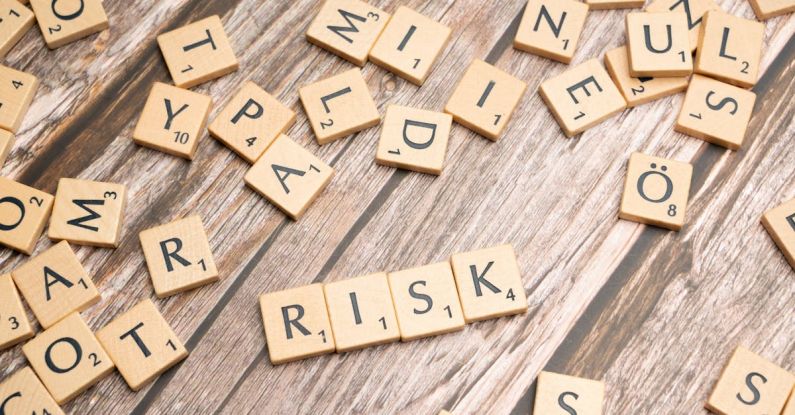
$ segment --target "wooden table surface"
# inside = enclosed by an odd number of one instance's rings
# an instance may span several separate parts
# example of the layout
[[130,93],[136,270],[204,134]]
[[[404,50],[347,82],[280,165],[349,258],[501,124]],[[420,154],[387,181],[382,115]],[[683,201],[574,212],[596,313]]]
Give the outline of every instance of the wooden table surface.
[[[53,51],[46,48],[38,28],[31,29],[3,63],[38,76],[42,84],[1,174],[54,194],[59,177],[71,177],[125,183],[130,195],[119,249],[77,248],[78,255],[102,293],[102,301],[82,314],[95,331],[144,298],[155,298],[138,239],[139,231],[194,213],[202,215],[222,278],[218,283],[155,302],[191,351],[188,359],[136,394],[115,373],[64,407],[73,414],[170,413],[303,413],[432,414],[445,407],[457,414],[531,414],[536,376],[541,369],[605,380],[607,414],[701,414],[707,396],[732,350],[741,343],[785,368],[795,371],[795,273],[760,224],[761,213],[795,196],[795,19],[791,14],[766,21],[761,80],[756,86],[757,104],[743,149],[735,152],[672,131],[684,94],[627,110],[574,139],[566,139],[537,93],[538,84],[569,67],[511,48],[525,0],[370,0],[389,13],[403,3],[454,28],[451,41],[427,82],[421,89],[369,63],[362,70],[382,115],[390,103],[441,110],[471,59],[483,58],[530,84],[504,136],[495,144],[455,124],[443,173],[439,178],[375,165],[378,127],[318,148],[298,99],[297,88],[353,67],[348,63],[308,43],[303,34],[319,8],[318,0],[105,0],[111,29]],[[446,260],[452,253],[508,242],[516,248],[530,307],[526,315],[470,324],[462,332],[273,367],[268,359],[257,299],[260,293]],[[204,132],[193,162],[134,145],[130,137],[153,81],[171,82],[154,37],[214,13],[220,15],[241,64],[237,72],[195,88],[214,97],[212,118],[246,79],[252,79],[295,110],[299,118],[288,134],[337,169],[333,181],[300,221],[293,222],[242,183],[248,164]],[[684,230],[673,232],[617,219],[627,157],[633,150],[693,163],[693,186]],[[590,12],[573,66],[624,43],[624,10]],[[19,346],[0,353],[0,378],[26,364]],[[755,18],[746,0],[721,0],[723,9],[741,17]],[[2,248],[0,272],[9,272],[29,258]],[[37,253],[52,245],[42,236]]]

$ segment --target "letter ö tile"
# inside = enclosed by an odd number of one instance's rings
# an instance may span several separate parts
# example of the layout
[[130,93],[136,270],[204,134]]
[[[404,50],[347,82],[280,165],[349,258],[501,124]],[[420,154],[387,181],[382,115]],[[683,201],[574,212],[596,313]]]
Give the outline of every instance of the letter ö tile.
[[0,177],[0,244],[7,247],[29,255],[33,252],[36,243],[43,230],[51,212],[54,200],[53,196],[3,177]]
[[442,173],[452,121],[452,116],[448,114],[401,106],[391,105],[387,110],[382,129],[376,156],[377,163],[384,165],[425,173],[438,175]]
[[308,41],[361,67],[366,63],[368,55],[385,26],[390,19],[390,15],[362,1],[356,0],[327,0],[323,5],[306,32],[306,37]]
[[47,236],[54,240],[66,240],[71,243],[104,247],[117,247],[122,229],[123,213],[126,202],[126,189],[124,185],[75,179],[61,178],[59,182]]

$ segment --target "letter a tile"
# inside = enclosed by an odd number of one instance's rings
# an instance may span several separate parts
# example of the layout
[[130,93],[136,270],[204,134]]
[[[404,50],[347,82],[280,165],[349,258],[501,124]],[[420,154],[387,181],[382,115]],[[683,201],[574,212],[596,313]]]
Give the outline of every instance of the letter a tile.
[[795,198],[781,205],[764,213],[762,220],[764,226],[779,248],[784,254],[791,266],[795,269]]
[[686,13],[665,12],[663,13],[629,13],[626,17],[626,27],[630,75],[634,77],[681,77],[690,75],[693,70],[693,64],[689,46],[689,39]]
[[59,182],[47,236],[54,240],[66,240],[72,243],[105,247],[117,247],[120,238],[122,226],[123,212],[126,201],[126,190],[125,185],[65,178],[61,178]]
[[763,44],[765,25],[759,22],[741,18],[719,11],[710,11],[704,16],[703,31],[699,41],[695,63],[695,72],[744,88],[750,88],[757,82]]
[[327,0],[306,32],[306,37],[308,41],[359,66],[363,66],[366,62],[369,53],[387,23],[390,19],[390,15],[362,1],[356,0]]
[[45,41],[50,49],[54,49],[104,30],[109,27],[108,19],[103,6],[102,0],[82,0],[78,2],[70,2],[50,0],[30,0],[30,4],[36,17]]
[[633,153],[630,157],[628,165],[624,191],[621,202],[619,218],[657,226],[677,231],[684,225],[693,169],[691,164],[650,156],[639,153]]
[[11,48],[19,42],[19,41],[35,22],[34,14],[32,11],[15,0],[0,0],[0,59],[4,58]]
[[660,12],[680,12],[686,14],[689,33],[689,42],[691,52],[696,50],[703,25],[703,17],[709,10],[720,10],[720,7],[716,4],[714,0],[654,0],[647,6],[646,11],[655,13]]
[[16,133],[20,126],[36,93],[38,86],[38,80],[35,76],[0,65],[0,128]]
[[29,255],[33,252],[37,240],[42,233],[53,206],[54,196],[5,178],[0,176],[0,244]]
[[452,121],[452,116],[448,114],[406,107],[391,105],[387,110],[377,151],[376,160],[378,164],[438,175],[442,172]]
[[[33,336],[34,332],[30,324],[13,281],[10,274],[0,275],[0,350],[8,348],[16,344]],[[0,395],[0,403],[3,399]]]
[[531,0],[527,3],[514,43],[515,48],[564,63],[570,63],[578,45],[579,40],[588,12],[589,6],[581,2],[572,0]]
[[48,414],[53,415],[66,415],[55,401],[30,367],[26,366],[17,371],[0,384],[0,404],[0,408],[8,415]]
[[534,408],[534,414],[558,414],[575,413],[579,415],[601,415],[602,413],[605,386],[603,382],[543,371],[538,374]]
[[631,76],[629,71],[627,50],[628,49],[624,46],[605,52],[604,63],[612,79],[623,95],[629,107],[637,106],[661,98],[678,93],[688,88],[689,77],[676,77],[672,78],[666,77],[658,78],[648,77],[636,78]]

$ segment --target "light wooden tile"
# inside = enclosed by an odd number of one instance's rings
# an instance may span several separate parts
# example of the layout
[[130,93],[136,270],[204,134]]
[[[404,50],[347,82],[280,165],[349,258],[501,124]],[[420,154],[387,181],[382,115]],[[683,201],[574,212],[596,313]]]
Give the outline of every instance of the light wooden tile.
[[703,31],[699,40],[695,63],[695,72],[715,78],[731,84],[746,88],[751,87],[757,83],[763,43],[765,25],[759,22],[741,18],[719,11],[710,11],[704,16]]
[[249,170],[243,178],[246,184],[293,219],[298,220],[331,180],[334,170],[310,152],[284,135],[281,135]]
[[785,407],[781,414],[782,415],[795,415],[795,390],[794,388]]
[[0,169],[3,166],[14,144],[15,140],[14,134],[8,131],[0,129]]
[[38,335],[22,347],[23,352],[32,367],[57,403],[64,404],[95,384],[114,370],[113,363],[79,313],[75,312]]
[[200,216],[194,215],[173,222],[148,229],[140,233],[139,237],[155,292],[160,299],[208,284],[219,281],[218,273],[204,228]]
[[353,69],[301,88],[299,94],[306,113],[316,137],[318,143],[322,145],[376,125],[380,122],[380,115],[360,70]]
[[30,255],[33,251],[39,237],[42,233],[53,206],[53,196],[3,177],[0,177],[0,219],[0,244],[7,247]]
[[734,352],[724,368],[705,406],[711,411],[720,415],[761,414],[780,414],[795,383],[795,375],[781,368],[740,345]]
[[651,12],[681,12],[686,14],[689,31],[689,40],[691,52],[696,50],[702,29],[703,17],[709,10],[720,10],[720,8],[714,0],[654,0],[647,6],[646,11]]
[[602,415],[605,386],[603,382],[543,371],[538,374],[534,408],[534,414],[560,414],[575,413],[579,415]]
[[647,12],[643,13],[629,13],[626,17],[626,34],[630,71],[630,75],[634,77],[648,76],[655,77],[681,77],[690,75],[693,71],[693,63],[689,45],[689,31],[687,23],[687,14],[679,12]]
[[36,93],[39,82],[37,78],[33,75],[0,65],[0,128],[16,133],[20,126]]
[[754,107],[756,96],[754,92],[698,75],[693,75],[682,108],[675,125],[675,130],[679,132],[703,139],[712,143],[736,150],[742,146]]
[[330,322],[322,284],[313,284],[307,286],[264,294],[260,295],[260,304],[270,361],[275,365],[335,352],[335,341]]
[[795,268],[795,199],[792,199],[775,208],[765,212],[762,218],[762,222],[765,228],[785,256],[792,267]]
[[463,329],[465,323],[452,271],[449,262],[442,262],[390,273],[388,278],[400,330],[402,341],[409,341],[425,337],[447,333]]
[[528,305],[520,271],[518,265],[513,247],[509,244],[463,253],[454,254],[451,258],[451,263],[464,316],[467,323],[510,315],[523,313],[527,311]]
[[656,157],[649,156],[641,153],[633,153],[629,159],[624,190],[622,197],[619,217],[623,219],[657,226],[678,231],[683,226],[685,219],[693,168],[687,163]]
[[514,41],[514,47],[537,55],[565,63],[570,63],[576,50],[585,22],[589,8],[587,4],[573,0],[529,0],[524,13]]
[[627,49],[625,45],[605,53],[604,62],[610,76],[622,94],[627,103],[628,107],[633,107],[681,92],[687,89],[689,77],[664,77],[660,78],[648,77],[632,77],[629,71]]
[[41,415],[45,414],[54,415],[66,415],[55,401],[30,367],[24,366],[6,379],[0,385],[0,413],[10,415],[27,415],[32,414]]
[[15,0],[0,0],[0,58],[4,58],[9,51],[13,48],[27,31],[32,27],[35,22],[34,14],[32,11]]
[[10,274],[0,275],[0,350],[5,349],[14,345],[33,336],[34,332],[31,326],[21,302],[19,295]]
[[432,68],[448,41],[451,34],[450,28],[405,6],[399,6],[370,52],[369,57],[376,64],[419,86],[424,83]]
[[606,71],[596,59],[591,59],[559,75],[544,81],[539,88],[539,93],[551,111],[567,137],[572,137],[600,123],[615,114],[623,110],[626,106],[626,102]]
[[401,106],[391,105],[387,110],[376,155],[376,161],[380,164],[425,173],[438,175],[442,173],[452,121],[452,116],[448,114]]
[[55,201],[48,231],[48,236],[54,240],[66,240],[71,243],[104,247],[117,247],[121,234],[124,209],[126,202],[126,189],[124,185],[75,179],[63,178],[59,180]]
[[216,14],[169,32],[159,35],[157,41],[175,85],[184,88],[189,88],[220,77],[237,70],[238,62],[220,19]]
[[401,338],[396,318],[386,273],[379,273],[326,284],[323,287],[337,352],[344,352],[397,341]]
[[791,0],[749,0],[750,3],[758,19],[763,20],[793,12],[795,12],[795,1]]
[[635,8],[639,8],[644,6],[646,0],[585,0],[585,2],[589,7],[591,9],[614,9]]
[[247,81],[209,126],[210,134],[235,152],[249,163],[254,163],[277,137],[293,125],[296,117],[295,112],[280,102],[253,82]]
[[365,64],[369,53],[390,18],[389,14],[362,1],[356,0],[327,0],[324,4],[306,32],[306,37],[308,41],[361,67]]
[[198,144],[199,137],[203,132],[211,108],[212,98],[206,95],[161,83],[155,82],[133,133],[133,140],[138,144],[190,160],[194,157]]
[[158,376],[187,357],[188,352],[150,299],[145,299],[126,312],[118,316],[96,334],[97,338],[112,360],[127,383],[133,391],[137,391]]
[[477,133],[494,141],[498,140],[504,131],[513,113],[521,99],[527,87],[526,83],[499,69],[483,61],[475,59],[464,74],[445,107],[445,112],[451,114],[456,122]]
[[64,2],[57,2],[53,0],[30,0],[30,4],[35,15],[47,46],[52,50],[109,28],[108,18],[103,7],[102,0],[81,0],[79,4]]

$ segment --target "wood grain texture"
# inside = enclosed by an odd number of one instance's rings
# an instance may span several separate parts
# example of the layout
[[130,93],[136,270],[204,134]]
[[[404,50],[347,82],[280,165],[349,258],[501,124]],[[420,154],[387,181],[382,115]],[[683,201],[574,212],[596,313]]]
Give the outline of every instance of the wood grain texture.
[[[304,33],[320,5],[318,1],[202,0],[104,1],[111,29],[53,51],[47,49],[38,30],[30,30],[3,63],[34,74],[43,82],[1,174],[52,193],[60,176],[123,183],[129,189],[125,226],[118,249],[75,248],[104,298],[82,315],[95,331],[144,298],[152,298],[192,355],[138,393],[131,392],[117,373],[65,405],[68,413],[436,413],[443,407],[455,413],[531,413],[535,376],[543,369],[605,380],[606,413],[705,413],[702,405],[730,352],[740,343],[789,370],[795,370],[795,273],[758,222],[763,212],[795,196],[795,100],[795,17],[788,15],[767,20],[756,111],[743,150],[733,152],[672,131],[684,95],[680,94],[627,110],[575,139],[566,139],[536,92],[539,84],[568,67],[511,48],[525,1],[374,0],[370,3],[390,13],[404,4],[453,28],[451,40],[422,89],[368,63],[362,71],[382,115],[389,103],[440,111],[472,58],[485,59],[530,85],[503,137],[496,144],[454,124],[444,173],[438,178],[375,165],[379,127],[318,148],[298,99],[298,88],[354,66],[305,41]],[[269,362],[256,298],[260,293],[437,262],[454,253],[505,243],[514,244],[530,306],[529,314],[472,324],[460,332],[403,344],[392,344],[341,355],[331,355],[275,367]],[[192,163],[134,145],[130,137],[153,81],[171,82],[155,41],[157,35],[212,14],[220,15],[240,63],[240,70],[194,89],[214,97],[211,121],[245,80],[253,80],[298,113],[289,135],[336,169],[335,178],[299,222],[293,222],[242,183],[248,164],[204,132]],[[166,300],[156,300],[137,237],[139,231],[191,214],[202,215],[222,281]],[[678,234],[616,219],[627,158],[634,150],[695,164],[687,224]],[[624,44],[623,21],[626,9],[590,12],[573,65]],[[4,378],[25,363],[19,346],[0,353],[0,377]],[[25,263],[27,257],[2,249],[0,274]],[[752,19],[752,8],[743,0],[722,0],[722,9]],[[52,244],[42,237],[35,251],[40,252]]]

